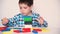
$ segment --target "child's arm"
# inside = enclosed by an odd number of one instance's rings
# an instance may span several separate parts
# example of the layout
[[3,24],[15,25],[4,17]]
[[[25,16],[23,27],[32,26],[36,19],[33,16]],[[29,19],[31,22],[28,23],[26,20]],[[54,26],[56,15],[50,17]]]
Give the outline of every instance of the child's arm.
[[14,26],[14,22],[16,21],[17,17],[15,16],[12,18],[7,19],[9,18],[3,18],[2,20],[2,24],[5,26],[11,27]]
[[36,23],[38,23],[40,27],[47,27],[48,25],[48,23],[39,15],[41,14],[33,13],[33,16],[36,21],[39,21]]
[[41,17],[38,19],[37,20],[40,24],[41,26],[46,27],[48,26],[47,22]]
[[44,23],[44,19],[41,17],[40,17],[36,20],[42,25]]

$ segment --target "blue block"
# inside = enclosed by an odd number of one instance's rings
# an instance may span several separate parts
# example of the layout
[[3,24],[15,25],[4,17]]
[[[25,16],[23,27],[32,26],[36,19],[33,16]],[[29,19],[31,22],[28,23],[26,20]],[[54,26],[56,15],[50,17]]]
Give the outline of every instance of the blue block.
[[35,30],[31,31],[34,33],[39,33]]
[[32,30],[33,34],[38,34],[38,32],[34,30],[33,31]]
[[5,30],[2,30],[2,32],[6,31],[10,31],[10,28],[6,28]]
[[22,28],[19,29],[21,33],[23,30]]

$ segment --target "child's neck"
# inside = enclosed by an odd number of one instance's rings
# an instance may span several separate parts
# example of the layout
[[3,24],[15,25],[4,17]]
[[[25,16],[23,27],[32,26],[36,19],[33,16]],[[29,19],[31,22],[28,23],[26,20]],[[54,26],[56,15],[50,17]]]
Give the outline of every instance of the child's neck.
[[31,11],[27,14],[25,15],[27,16],[31,16],[32,15],[32,11]]

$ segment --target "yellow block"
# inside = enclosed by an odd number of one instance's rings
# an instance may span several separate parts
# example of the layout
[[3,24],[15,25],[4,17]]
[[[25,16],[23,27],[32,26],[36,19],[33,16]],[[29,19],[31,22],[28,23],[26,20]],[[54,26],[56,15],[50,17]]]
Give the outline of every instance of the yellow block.
[[35,28],[31,28],[31,32],[33,29]]
[[33,29],[42,29],[40,28],[31,28],[31,31],[33,31]]
[[1,32],[4,34],[13,34],[13,29],[12,29],[9,31]]
[[49,29],[45,28],[41,28],[42,30],[42,32],[49,32]]

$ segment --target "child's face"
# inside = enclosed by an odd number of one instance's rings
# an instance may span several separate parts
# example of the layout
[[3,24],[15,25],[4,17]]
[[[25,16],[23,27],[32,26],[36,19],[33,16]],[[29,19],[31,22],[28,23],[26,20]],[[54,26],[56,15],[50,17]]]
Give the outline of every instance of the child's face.
[[23,4],[19,4],[20,10],[20,12],[24,15],[26,15],[30,13],[32,8],[32,6],[28,6],[27,4],[21,3]]

